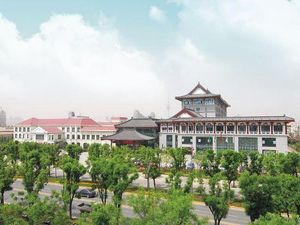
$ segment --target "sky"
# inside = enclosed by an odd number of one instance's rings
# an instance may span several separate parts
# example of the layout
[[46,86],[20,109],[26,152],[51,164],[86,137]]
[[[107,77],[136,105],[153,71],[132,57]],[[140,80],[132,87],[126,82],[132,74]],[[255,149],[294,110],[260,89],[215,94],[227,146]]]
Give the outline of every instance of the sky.
[[[300,0],[294,0],[130,0],[126,1],[108,0],[0,0],[0,105],[7,113],[8,117],[20,117],[25,119],[31,117],[65,117],[70,110],[100,120],[113,116],[131,116],[136,109],[146,115],[155,112],[157,118],[165,118],[174,114],[181,109],[180,102],[175,100],[175,96],[186,94],[199,82],[213,93],[220,94],[231,106],[228,111],[228,116],[275,115],[288,115],[300,121]],[[169,103],[171,112],[166,109]]]

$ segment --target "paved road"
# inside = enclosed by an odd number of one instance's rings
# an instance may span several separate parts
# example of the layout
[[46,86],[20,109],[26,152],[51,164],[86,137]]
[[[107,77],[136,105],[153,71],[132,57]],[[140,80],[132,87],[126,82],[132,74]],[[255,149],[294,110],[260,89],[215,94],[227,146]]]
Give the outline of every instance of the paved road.
[[[230,208],[227,218],[222,221],[221,224],[226,225],[245,225],[250,223],[250,219],[245,213],[243,209],[237,208]],[[208,208],[202,203],[194,203],[194,210],[199,216],[203,217],[207,217],[210,219],[210,223],[212,223],[212,216]],[[100,198],[90,199],[83,198],[81,199],[75,199],[73,203],[73,215],[77,217],[80,215],[80,212],[78,211],[76,206],[80,203],[85,202],[85,203],[100,202]],[[5,193],[5,202],[11,202],[12,200],[10,196],[11,193],[16,193],[24,190],[21,180],[17,180],[13,185],[13,190]],[[59,192],[63,187],[59,184],[48,184],[40,193],[40,197],[46,196],[50,196],[53,189]],[[129,206],[123,205],[122,209],[124,216],[133,218],[134,214],[132,210]],[[127,194],[125,194],[124,197],[126,199]]]

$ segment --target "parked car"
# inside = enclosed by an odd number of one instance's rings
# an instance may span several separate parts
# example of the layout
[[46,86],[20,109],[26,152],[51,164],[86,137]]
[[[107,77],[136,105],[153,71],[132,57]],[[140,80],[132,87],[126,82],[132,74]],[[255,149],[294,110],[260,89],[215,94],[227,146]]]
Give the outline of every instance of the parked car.
[[195,168],[195,164],[193,162],[189,162],[188,164],[187,162],[186,169],[191,170],[193,170]]
[[85,203],[81,203],[77,205],[77,209],[81,212],[79,213],[90,213],[92,210],[92,206],[89,204]]
[[97,196],[96,191],[95,191],[91,189],[82,189],[76,192],[76,194],[77,197],[80,197],[93,198]]

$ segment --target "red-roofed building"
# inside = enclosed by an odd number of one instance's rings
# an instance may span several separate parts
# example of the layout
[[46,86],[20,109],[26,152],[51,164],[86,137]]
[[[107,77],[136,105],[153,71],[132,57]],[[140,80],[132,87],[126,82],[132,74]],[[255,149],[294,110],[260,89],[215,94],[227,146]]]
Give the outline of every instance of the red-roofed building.
[[[61,141],[65,141],[70,144],[72,143],[77,144],[83,147],[85,145],[95,143],[105,143],[110,144],[110,141],[106,140],[102,140],[102,137],[114,134],[116,131],[115,124],[122,122],[122,120],[118,120],[115,116],[113,121],[105,122],[100,122],[98,123],[92,119],[88,117],[76,117],[57,119],[45,119],[31,118],[23,121],[18,124],[14,127],[14,140],[22,142],[27,141],[32,141],[42,143],[53,143]],[[125,117],[118,117],[119,119]]]

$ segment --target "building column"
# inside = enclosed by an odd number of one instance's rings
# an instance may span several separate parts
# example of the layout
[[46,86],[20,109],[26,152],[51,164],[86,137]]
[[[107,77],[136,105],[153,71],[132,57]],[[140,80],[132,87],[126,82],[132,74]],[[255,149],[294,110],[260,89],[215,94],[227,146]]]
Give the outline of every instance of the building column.
[[239,152],[239,145],[238,136],[234,136],[233,138],[234,146],[234,150],[237,152]]
[[193,136],[193,154],[197,153],[196,152],[196,136],[197,135]]
[[212,136],[213,146],[213,151],[216,152],[217,152],[217,140],[216,136]]

